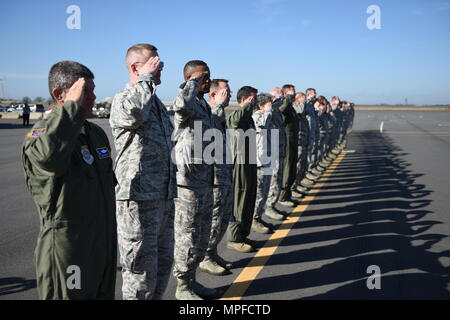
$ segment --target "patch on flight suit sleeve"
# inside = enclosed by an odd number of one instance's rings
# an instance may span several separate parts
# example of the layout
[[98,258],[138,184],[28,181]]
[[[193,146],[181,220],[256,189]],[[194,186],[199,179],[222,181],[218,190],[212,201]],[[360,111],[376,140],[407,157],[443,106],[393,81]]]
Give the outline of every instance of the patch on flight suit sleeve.
[[32,138],[36,138],[41,135],[46,133],[46,128],[35,128],[37,129],[32,129],[32,130],[28,132],[27,137]]
[[103,148],[98,148],[96,149],[98,157],[100,158],[98,159],[102,159],[110,157],[110,152],[108,148],[106,147],[101,147]]
[[81,147],[81,153],[84,161],[90,165],[94,162],[94,158],[90,152],[88,146],[85,145]]

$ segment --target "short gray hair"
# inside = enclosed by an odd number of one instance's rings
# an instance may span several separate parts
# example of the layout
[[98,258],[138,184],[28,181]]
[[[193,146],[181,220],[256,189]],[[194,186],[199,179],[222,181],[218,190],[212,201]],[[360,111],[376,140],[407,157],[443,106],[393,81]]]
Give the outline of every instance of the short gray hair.
[[136,57],[141,56],[143,55],[145,51],[151,51],[149,52],[155,51],[155,53],[158,49],[154,46],[150,44],[146,43],[140,43],[132,46],[127,50],[126,59],[126,63],[127,67],[133,63],[137,62],[135,61]]
[[48,82],[50,95],[53,97],[52,93],[53,89],[58,88],[64,91],[68,90],[78,78],[87,78],[94,79],[94,75],[90,69],[83,65],[77,62],[73,61],[62,61],[53,65],[49,71]]
[[270,90],[270,93],[274,99],[275,98],[281,96],[282,96],[282,89],[278,87],[275,87]]

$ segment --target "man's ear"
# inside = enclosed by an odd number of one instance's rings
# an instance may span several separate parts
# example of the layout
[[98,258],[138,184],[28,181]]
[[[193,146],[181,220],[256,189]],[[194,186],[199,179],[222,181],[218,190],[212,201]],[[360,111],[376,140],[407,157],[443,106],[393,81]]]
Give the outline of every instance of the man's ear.
[[186,81],[188,81],[192,73],[191,71],[191,73],[187,72],[185,73],[183,73],[184,79]]
[[130,65],[130,70],[134,75],[139,76],[139,72],[137,71],[136,64],[134,64],[134,63]]
[[56,103],[56,105],[61,105],[64,103],[65,97],[65,93],[62,89],[58,88],[53,88],[51,92],[52,97]]

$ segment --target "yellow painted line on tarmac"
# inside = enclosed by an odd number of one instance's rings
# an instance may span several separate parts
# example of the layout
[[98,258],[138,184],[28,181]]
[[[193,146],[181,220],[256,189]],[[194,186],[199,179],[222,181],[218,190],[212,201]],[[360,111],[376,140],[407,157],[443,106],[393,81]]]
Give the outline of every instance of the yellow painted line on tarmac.
[[366,107],[360,106],[362,107],[355,106],[355,110],[374,111],[449,111],[450,107]]
[[426,136],[430,135],[439,136],[448,136],[450,135],[450,131],[437,131],[429,132],[409,131],[385,131],[384,134],[395,135],[403,135],[422,136]]
[[319,192],[318,190],[322,187],[345,156],[345,152],[342,152],[322,175],[318,183],[314,186],[315,192],[309,192],[302,200],[301,204],[294,209],[289,217],[285,220],[283,222],[266,242],[262,248],[260,248],[248,265],[244,268],[228,289],[220,300],[241,300],[246,291],[251,284],[257,277],[260,272],[269,259],[275,252],[281,242],[288,234],[292,228],[300,219],[301,215],[308,207],[311,202]]

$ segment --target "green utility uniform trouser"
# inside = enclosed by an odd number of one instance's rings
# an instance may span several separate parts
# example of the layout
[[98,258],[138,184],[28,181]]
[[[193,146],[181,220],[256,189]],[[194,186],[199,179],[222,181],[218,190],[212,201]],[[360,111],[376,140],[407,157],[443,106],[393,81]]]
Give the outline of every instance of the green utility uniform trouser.
[[236,164],[233,168],[233,184],[234,192],[233,213],[228,226],[228,241],[235,242],[243,242],[250,233],[252,222],[256,198],[257,184],[257,168],[256,164]]

